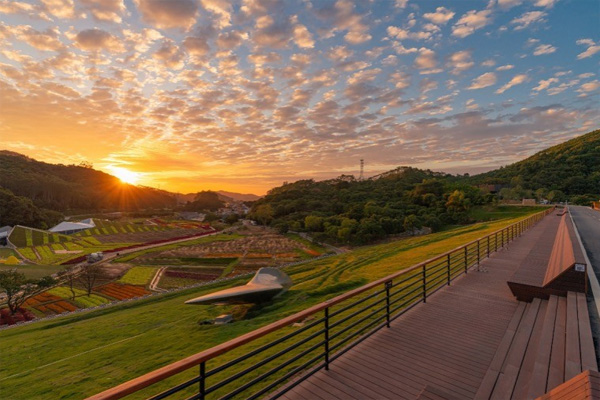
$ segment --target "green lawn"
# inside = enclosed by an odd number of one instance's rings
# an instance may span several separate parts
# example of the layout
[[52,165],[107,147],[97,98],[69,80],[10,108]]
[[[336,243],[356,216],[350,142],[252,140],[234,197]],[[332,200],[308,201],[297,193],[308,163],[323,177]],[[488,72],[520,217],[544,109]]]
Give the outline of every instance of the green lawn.
[[[3,350],[0,355],[0,393],[11,393],[15,399],[37,398],[51,395],[52,399],[78,399],[108,388],[287,316],[353,288],[403,269],[508,225],[515,220],[506,220],[472,225],[430,235],[411,238],[381,245],[364,247],[351,252],[291,267],[286,270],[295,284],[289,291],[251,318],[222,326],[197,325],[196,321],[211,318],[223,313],[238,313],[241,306],[190,306],[182,303],[186,300],[222,288],[240,284],[247,279],[242,279],[136,301],[105,309],[55,319],[0,332],[0,340]],[[220,357],[219,363],[244,353],[262,341],[258,341]],[[263,340],[270,340],[295,328],[288,327]],[[257,359],[251,359],[241,366],[250,367]],[[152,393],[165,387],[159,384]],[[231,375],[235,368],[226,372]],[[171,384],[181,382],[170,380]]]
[[[84,308],[93,307],[102,304],[108,303],[110,301],[106,298],[95,294],[88,296],[86,291],[78,288],[74,288],[73,290],[75,293],[75,302],[79,307]],[[66,299],[71,300],[72,296],[72,293],[70,288],[66,286],[61,286],[50,289],[48,292],[49,293],[62,298]]]
[[128,270],[123,277],[119,278],[119,282],[122,283],[136,285],[147,285],[153,278],[157,271],[157,267],[147,267],[137,266]]

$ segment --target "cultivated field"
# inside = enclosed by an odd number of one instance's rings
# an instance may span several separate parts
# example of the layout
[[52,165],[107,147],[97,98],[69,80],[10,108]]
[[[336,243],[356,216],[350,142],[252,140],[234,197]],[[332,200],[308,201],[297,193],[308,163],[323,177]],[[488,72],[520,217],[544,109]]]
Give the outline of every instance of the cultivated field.
[[[219,289],[243,283],[245,279],[167,294],[109,308],[37,323],[0,332],[4,350],[0,356],[0,392],[16,393],[16,399],[34,398],[51,392],[54,398],[79,398],[87,396],[227,340],[303,309],[365,283],[402,269],[503,227],[516,220],[509,219],[458,228],[426,236],[416,237],[381,245],[364,247],[351,252],[287,268],[286,272],[291,276],[295,284],[288,292],[271,304],[235,323],[222,326],[197,325],[197,321],[213,318],[222,313],[239,314],[239,306],[190,306],[182,303],[186,300]],[[227,354],[218,361],[222,362],[249,350],[249,346]],[[293,331],[293,326],[276,333],[280,335]],[[166,382],[174,384],[190,376],[185,374],[176,381]],[[153,387],[153,393],[160,391],[164,386]],[[146,392],[133,398],[139,398],[150,393]],[[64,347],[64,340],[68,340],[69,346]],[[243,363],[238,368],[251,366]],[[265,341],[273,339],[266,336]]]

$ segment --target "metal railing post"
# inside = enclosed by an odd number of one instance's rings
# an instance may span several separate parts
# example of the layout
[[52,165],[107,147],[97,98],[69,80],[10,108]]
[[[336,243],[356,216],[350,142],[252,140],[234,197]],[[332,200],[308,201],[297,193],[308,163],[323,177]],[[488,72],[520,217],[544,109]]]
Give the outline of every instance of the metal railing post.
[[392,281],[388,281],[385,285],[386,293],[386,325],[389,329],[390,327],[390,290],[392,286]]
[[427,282],[426,277],[426,265],[423,265],[422,270],[422,276],[423,294],[423,303],[426,303],[427,295],[427,290],[426,286]]
[[199,398],[200,400],[204,400],[206,395],[206,369],[205,362],[201,362],[199,368],[200,368],[199,375],[200,380],[199,381]]
[[490,236],[487,236],[487,258],[491,257],[490,256]]
[[450,254],[448,254],[447,257],[447,285],[450,285],[451,281],[450,263]]
[[478,239],[477,244],[477,267],[479,270],[480,264],[480,242]]
[[324,331],[325,341],[324,345],[325,349],[325,370],[329,370],[329,362],[330,364],[329,355],[329,307],[324,308]]
[[464,263],[465,274],[467,274],[468,270],[468,250],[466,245],[464,248]]

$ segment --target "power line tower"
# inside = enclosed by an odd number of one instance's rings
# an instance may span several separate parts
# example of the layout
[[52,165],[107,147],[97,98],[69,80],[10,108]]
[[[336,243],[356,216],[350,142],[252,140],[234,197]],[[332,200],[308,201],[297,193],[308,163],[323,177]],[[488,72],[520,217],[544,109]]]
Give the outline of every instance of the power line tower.
[[364,159],[360,159],[360,172],[359,179],[361,182],[364,178]]

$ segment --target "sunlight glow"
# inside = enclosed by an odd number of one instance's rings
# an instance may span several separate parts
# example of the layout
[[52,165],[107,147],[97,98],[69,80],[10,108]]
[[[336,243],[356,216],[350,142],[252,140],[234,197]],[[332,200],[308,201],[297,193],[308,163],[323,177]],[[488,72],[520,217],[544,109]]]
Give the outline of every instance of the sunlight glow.
[[118,178],[124,183],[130,184],[134,185],[138,183],[141,177],[141,174],[137,172],[131,171],[125,168],[113,166],[108,167],[110,173]]

